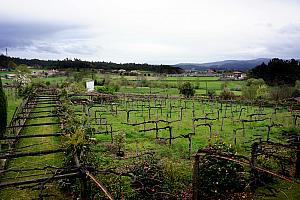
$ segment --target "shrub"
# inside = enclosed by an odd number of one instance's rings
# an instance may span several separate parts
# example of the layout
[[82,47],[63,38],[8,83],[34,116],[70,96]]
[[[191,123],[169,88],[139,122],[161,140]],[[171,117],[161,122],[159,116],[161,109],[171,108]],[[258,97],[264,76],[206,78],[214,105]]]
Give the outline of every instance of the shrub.
[[[208,197],[211,199],[221,199],[229,196],[237,192],[241,192],[245,189],[246,180],[243,175],[244,171],[244,167],[231,161],[220,159],[209,155],[205,155],[201,160],[200,165],[200,170],[199,175],[201,182],[199,186],[199,189],[204,197]],[[235,154],[235,150],[233,147],[225,145],[222,141],[219,141],[208,148],[215,151],[231,154]]]
[[148,157],[135,165],[133,171],[134,176],[135,174],[136,179],[133,183],[133,188],[137,191],[137,195],[138,199],[144,200],[155,199],[154,196],[157,192],[161,191],[162,187],[163,177],[163,173],[162,166],[158,159],[152,156],[148,156]]
[[[260,97],[259,98],[263,96],[263,94],[262,92],[266,89],[264,80],[262,79],[256,79],[252,78],[247,80],[245,85],[242,88],[242,96],[247,99],[251,99],[252,100],[258,97]],[[257,90],[260,88],[262,88],[259,91]],[[258,91],[258,94],[257,92]]]
[[193,96],[194,96],[195,92],[195,90],[193,86],[192,86],[190,82],[187,82],[183,83],[183,84],[179,86],[179,93],[183,95],[187,98],[189,98]]
[[104,86],[105,82],[105,79],[101,79],[103,80],[95,80],[94,83],[95,86]]
[[286,86],[280,86],[278,87],[272,87],[269,91],[269,98],[273,100],[280,100],[290,98],[294,95],[297,95],[296,90],[295,91],[294,87]]
[[121,132],[119,132],[114,135],[114,144],[117,149],[117,155],[123,157],[124,155],[124,150],[123,152],[125,145],[125,141],[126,143],[125,139],[126,135],[123,131]]
[[97,92],[109,94],[114,94],[114,93],[119,91],[119,87],[117,86],[100,86],[102,87],[97,87],[96,90]]
[[209,89],[207,93],[208,97],[211,99],[213,99],[215,97],[216,93],[216,91],[211,89]]
[[235,98],[235,97],[234,93],[228,90],[223,90],[220,94],[220,98],[224,100],[231,100]]

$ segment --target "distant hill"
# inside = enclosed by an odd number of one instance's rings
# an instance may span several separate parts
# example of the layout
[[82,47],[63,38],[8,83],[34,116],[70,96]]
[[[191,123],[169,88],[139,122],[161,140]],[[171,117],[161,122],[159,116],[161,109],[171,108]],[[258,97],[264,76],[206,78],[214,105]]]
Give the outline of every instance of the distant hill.
[[12,61],[18,65],[23,64],[30,66],[42,68],[61,69],[71,68],[75,70],[84,69],[84,68],[88,69],[93,68],[95,69],[114,70],[124,69],[128,71],[136,70],[145,71],[149,71],[159,73],[176,74],[183,73],[183,70],[181,68],[169,65],[152,65],[145,63],[141,64],[137,63],[124,63],[122,64],[110,62],[98,61],[95,62],[85,61],[79,59],[69,60],[71,59],[57,60],[45,60],[33,59],[19,58],[11,57],[0,55],[0,66],[8,66],[9,61]]
[[245,60],[227,60],[215,62],[205,63],[180,63],[172,66],[183,68],[182,69],[188,70],[186,69],[205,70],[209,69],[228,70],[235,70],[246,71],[255,67],[263,63],[267,64],[271,59],[269,58],[257,58],[259,59]]

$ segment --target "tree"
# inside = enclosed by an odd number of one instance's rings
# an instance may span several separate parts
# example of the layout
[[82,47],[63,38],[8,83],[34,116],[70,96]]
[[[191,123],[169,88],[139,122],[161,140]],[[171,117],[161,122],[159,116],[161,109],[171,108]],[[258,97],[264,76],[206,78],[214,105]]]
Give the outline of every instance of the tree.
[[261,78],[269,85],[276,86],[281,85],[285,85],[285,84],[293,86],[295,85],[296,80],[298,80],[300,76],[300,68],[299,61],[298,61],[294,59],[288,60],[284,60],[276,58],[273,58],[267,65],[265,64],[264,63],[254,68],[249,72],[249,76],[252,78]]
[[13,68],[15,69],[17,66],[17,64],[15,62],[11,61],[9,61],[7,65],[8,67]]
[[221,92],[219,96],[221,99],[226,100],[231,100],[235,98],[235,96],[233,92],[231,92],[229,86],[228,88],[228,84],[229,83],[225,82],[221,85]]
[[5,133],[7,124],[7,101],[4,90],[3,91],[2,82],[0,78],[0,138],[2,138]]
[[267,93],[267,88],[265,83],[263,79],[259,79],[249,78],[246,83],[242,88],[242,96],[247,99],[252,99],[252,100],[256,98],[266,97]]
[[216,95],[216,90],[211,89],[207,91],[209,92],[207,94],[210,99],[214,99],[214,98]]
[[179,93],[183,95],[187,98],[189,98],[193,96],[194,96],[195,92],[195,90],[193,86],[192,86],[190,82],[186,82],[184,83],[181,85],[180,85],[178,89],[179,89]]
[[22,64],[16,67],[16,69],[17,73],[24,74],[30,74],[31,72],[31,71],[28,67],[27,65],[23,64]]

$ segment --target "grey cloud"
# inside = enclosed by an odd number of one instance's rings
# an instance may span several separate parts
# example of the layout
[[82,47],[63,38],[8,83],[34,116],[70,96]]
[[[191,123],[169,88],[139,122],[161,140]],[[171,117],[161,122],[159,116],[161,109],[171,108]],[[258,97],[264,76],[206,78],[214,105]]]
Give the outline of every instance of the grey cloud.
[[279,29],[278,33],[280,34],[284,34],[291,35],[300,34],[300,24],[288,24],[290,25],[283,26],[283,27]]
[[[29,47],[33,45],[34,45],[34,41],[38,40],[42,40],[49,37],[55,33],[70,29],[76,29],[76,26],[72,25],[58,24],[36,23],[18,23],[14,22],[10,23],[4,22],[0,22],[0,48],[20,48]],[[42,45],[36,47],[39,49],[45,51],[46,49],[47,48]]]

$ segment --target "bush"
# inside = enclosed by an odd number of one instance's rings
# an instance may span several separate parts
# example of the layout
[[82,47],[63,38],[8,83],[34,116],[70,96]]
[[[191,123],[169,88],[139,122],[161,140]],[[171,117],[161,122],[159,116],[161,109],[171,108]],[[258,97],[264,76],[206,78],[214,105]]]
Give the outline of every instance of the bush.
[[242,95],[244,98],[254,100],[256,98],[261,98],[263,95],[263,91],[265,91],[266,87],[266,85],[263,79],[258,79],[250,78],[252,79],[248,79],[245,85],[242,89]]
[[[221,159],[208,155],[206,155],[201,159],[199,176],[201,181],[199,188],[203,196],[203,200],[206,197],[212,199],[224,199],[233,194],[238,192],[242,192],[244,190],[246,183],[246,178],[241,174],[244,174],[244,167],[231,161]],[[233,154],[236,152],[235,149],[230,146],[225,145],[222,141],[219,141],[208,148],[215,151],[231,154]]]
[[216,93],[216,91],[211,89],[209,89],[207,93],[208,97],[211,99],[213,99],[215,97]]
[[183,83],[183,84],[179,86],[179,93],[183,95],[187,98],[189,98],[193,96],[194,96],[195,92],[195,90],[193,86],[192,86],[190,82],[187,82]]
[[27,84],[29,85],[26,85],[18,89],[18,96],[22,97],[26,97],[33,93],[34,88],[32,84]]
[[221,99],[226,100],[231,100],[235,98],[235,97],[234,93],[228,90],[224,90],[219,94],[221,95],[219,95]]
[[97,92],[109,94],[114,94],[114,93],[119,91],[119,87],[115,86],[117,87],[111,86],[100,86],[102,87],[97,87],[96,90]]
[[273,100],[280,100],[290,98],[294,96],[292,95],[297,95],[296,91],[294,87],[286,86],[280,86],[278,87],[272,87],[269,91],[269,98]]

